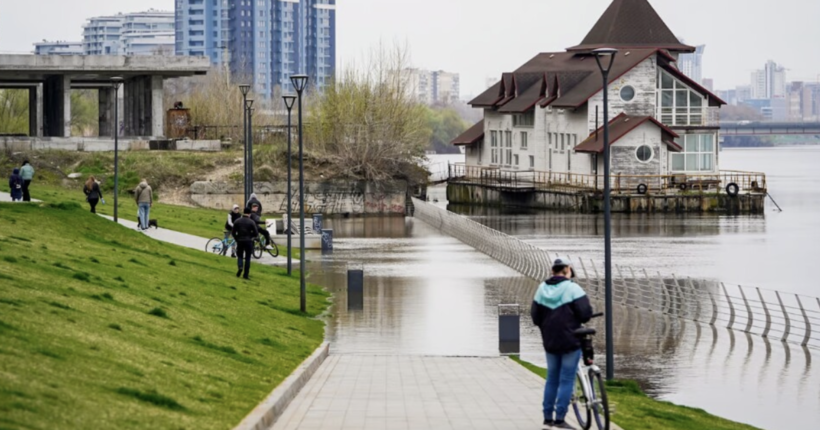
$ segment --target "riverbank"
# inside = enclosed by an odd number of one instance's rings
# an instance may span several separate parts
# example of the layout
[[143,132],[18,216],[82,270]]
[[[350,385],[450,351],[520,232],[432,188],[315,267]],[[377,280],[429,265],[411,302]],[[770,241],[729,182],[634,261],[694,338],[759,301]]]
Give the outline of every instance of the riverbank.
[[[611,418],[624,428],[630,430],[760,430],[749,425],[733,422],[710,414],[700,409],[676,405],[672,403],[652,399],[642,392],[635,381],[615,381],[607,383],[606,390],[610,406],[614,412]],[[512,356],[512,360],[544,379],[547,370],[522,360],[516,356]]]
[[324,324],[315,318],[328,307],[327,293],[312,284],[308,289],[308,313],[299,313],[299,277],[286,277],[284,269],[253,265],[250,282],[235,278],[235,260],[162,243],[87,212],[78,203],[0,204],[0,342],[4,377],[0,378],[0,427],[79,429],[109,427],[128,429],[178,428],[229,428],[235,425],[323,341]]

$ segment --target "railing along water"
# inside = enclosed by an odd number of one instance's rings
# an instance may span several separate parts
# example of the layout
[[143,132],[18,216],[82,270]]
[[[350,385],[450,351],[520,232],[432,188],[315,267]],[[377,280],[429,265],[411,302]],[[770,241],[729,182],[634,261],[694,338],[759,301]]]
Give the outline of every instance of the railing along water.
[[[716,281],[689,278],[673,275],[651,274],[639,268],[615,265],[613,269],[613,304],[712,325],[815,348],[820,348],[820,334],[816,328],[820,326],[820,298],[754,287],[726,284]],[[560,255],[537,247],[462,216],[414,198],[415,211],[414,216],[515,270],[536,282],[548,278],[552,260]],[[580,281],[591,298],[600,300],[604,298],[603,265],[593,260],[568,256],[573,261]]]

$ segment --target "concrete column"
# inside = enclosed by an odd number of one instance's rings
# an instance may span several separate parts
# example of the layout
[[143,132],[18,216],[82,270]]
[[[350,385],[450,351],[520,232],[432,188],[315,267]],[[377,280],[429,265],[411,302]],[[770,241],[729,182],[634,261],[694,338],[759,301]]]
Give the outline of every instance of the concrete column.
[[43,88],[44,135],[48,136],[63,137],[69,137],[71,134],[71,101],[70,97],[71,85],[70,76],[60,75],[47,76]]
[[35,86],[29,88],[29,137],[43,137],[43,84],[38,84]]
[[116,128],[114,124],[114,111],[115,97],[113,88],[99,88],[99,137],[113,137],[113,133]]
[[150,108],[151,118],[150,122],[151,126],[151,136],[158,137],[164,136],[164,109],[163,100],[164,96],[163,83],[163,76],[150,76],[151,106]]

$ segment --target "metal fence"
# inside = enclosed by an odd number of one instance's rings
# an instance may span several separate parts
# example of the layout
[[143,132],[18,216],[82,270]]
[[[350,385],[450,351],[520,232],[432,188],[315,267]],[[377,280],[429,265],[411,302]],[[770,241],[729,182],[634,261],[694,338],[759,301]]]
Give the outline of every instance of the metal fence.
[[[727,328],[805,346],[820,348],[820,334],[812,329],[820,327],[820,298],[748,286],[728,285],[718,281],[695,279],[668,274],[652,273],[637,268],[613,265],[613,304]],[[536,281],[548,279],[552,260],[560,255],[537,247],[459,215],[414,198],[414,216],[530,278]],[[592,260],[563,255],[573,260],[579,281],[592,299],[604,299],[604,265]]]

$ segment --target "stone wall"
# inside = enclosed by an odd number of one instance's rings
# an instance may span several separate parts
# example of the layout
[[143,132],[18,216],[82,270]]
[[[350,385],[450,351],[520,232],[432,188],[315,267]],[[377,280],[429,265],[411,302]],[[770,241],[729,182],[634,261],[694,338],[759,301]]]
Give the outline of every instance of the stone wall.
[[[358,181],[331,181],[327,182],[305,182],[305,213],[320,213],[330,216],[389,215],[403,216],[405,212],[407,185],[404,181],[373,183]],[[234,204],[242,204],[244,195],[242,183],[216,182],[195,182],[191,187],[191,199],[199,205],[213,209],[228,210]],[[265,213],[285,213],[287,209],[287,182],[255,182],[254,191],[262,204]],[[298,182],[293,182],[292,188],[293,196],[291,208],[293,212],[299,212],[298,189]]]
[[[22,151],[45,150],[59,150],[89,152],[97,152],[114,151],[115,144],[113,138],[104,138],[94,137],[90,138],[80,137],[43,137],[39,138],[17,137],[0,137],[0,150]],[[221,150],[221,142],[217,140],[179,140],[168,146],[168,150],[216,152]],[[119,149],[125,151],[150,150],[150,141],[143,138],[130,138],[120,137],[118,144]]]

